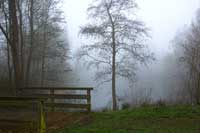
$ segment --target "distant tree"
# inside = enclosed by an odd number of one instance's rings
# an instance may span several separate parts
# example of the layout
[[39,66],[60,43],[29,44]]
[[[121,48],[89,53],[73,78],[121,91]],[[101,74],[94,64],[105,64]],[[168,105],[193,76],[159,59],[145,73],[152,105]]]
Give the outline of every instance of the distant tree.
[[95,0],[92,5],[88,9],[89,17],[92,21],[88,24],[81,28],[80,33],[84,36],[93,39],[90,44],[83,46],[79,52],[78,57],[81,58],[90,59],[87,63],[88,67],[96,66],[98,69],[95,76],[95,80],[99,81],[101,83],[112,82],[112,92],[113,110],[117,110],[116,91],[116,77],[119,76],[126,78],[133,83],[135,80],[136,70],[138,63],[146,64],[149,60],[153,59],[153,54],[146,49],[145,40],[149,37],[148,33],[148,29],[143,22],[136,19],[135,12],[137,8],[137,3],[133,0]]
[[[59,0],[7,0],[0,0],[0,43],[1,47],[0,48],[3,52],[0,52],[1,57],[3,53],[7,53],[7,67],[8,65],[7,74],[8,75],[11,83],[11,80],[15,81],[16,88],[17,88],[34,84],[34,85],[38,85],[39,81],[42,86],[46,80],[51,79],[47,76],[55,77],[53,78],[58,81],[62,79],[59,75],[65,73],[68,66],[67,60],[69,55],[69,47],[66,36],[64,36],[63,24],[65,24],[63,13],[59,7],[61,1]],[[5,61],[0,62],[0,66],[6,66],[1,64],[6,62]],[[2,50],[3,46],[7,46],[8,47]],[[1,59],[6,60],[6,58]]]
[[19,28],[20,26],[18,22],[19,22],[17,11],[17,1],[7,0],[9,1],[2,1],[2,5],[3,4],[7,3],[8,7],[8,12],[7,16],[9,16],[9,32],[6,32],[5,28],[4,28],[1,23],[0,26],[1,31],[4,35],[9,45],[10,45],[13,65],[15,78],[15,83],[16,87],[18,87],[22,86],[23,82],[24,79],[23,74],[22,64],[20,56],[21,55],[20,50],[21,44],[20,46],[19,39]]
[[200,60],[200,10],[198,10],[196,18],[189,27],[182,32],[178,33],[175,37],[174,41],[173,41],[176,47],[175,48],[182,52],[179,59],[185,66],[186,70],[185,72],[187,76],[187,80],[184,82],[186,82],[188,91],[189,91],[192,103],[196,103],[200,104],[200,62],[199,58]]

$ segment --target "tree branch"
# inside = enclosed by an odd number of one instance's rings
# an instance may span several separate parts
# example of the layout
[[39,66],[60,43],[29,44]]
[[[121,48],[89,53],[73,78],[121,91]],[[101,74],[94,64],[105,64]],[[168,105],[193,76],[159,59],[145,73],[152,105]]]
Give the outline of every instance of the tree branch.
[[8,35],[5,30],[0,23],[0,27],[1,31],[4,35],[6,39],[10,45],[12,44],[10,39],[9,39]]

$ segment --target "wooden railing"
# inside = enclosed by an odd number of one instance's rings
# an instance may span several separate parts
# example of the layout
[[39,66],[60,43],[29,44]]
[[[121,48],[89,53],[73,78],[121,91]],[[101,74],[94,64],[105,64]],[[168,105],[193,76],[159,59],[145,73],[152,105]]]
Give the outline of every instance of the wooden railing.
[[[90,112],[91,110],[91,90],[93,90],[93,88],[89,87],[75,87],[77,88],[71,87],[27,87],[23,88],[20,88],[20,95],[23,96],[28,96],[33,97],[44,98],[48,99],[46,103],[45,104],[46,107],[50,107],[52,111],[55,111],[55,108],[76,109],[82,109],[88,111],[86,112]],[[80,100],[75,103],[68,103],[69,100],[75,101],[76,100]],[[59,100],[64,100],[64,102],[60,102]],[[68,91],[72,91],[74,92],[73,94]],[[78,94],[77,91],[82,92]],[[82,101],[85,100],[85,102]],[[69,92],[66,92],[67,91]]]
[[[30,97],[22,97],[24,98],[18,97],[0,97],[0,107],[1,111],[0,118],[0,133],[1,131],[6,132],[11,132],[19,129],[20,130],[25,128],[26,130],[26,132],[39,133],[46,133],[46,116],[44,110],[44,103],[45,99],[42,99]],[[35,116],[31,115],[29,111],[33,112],[37,115]],[[36,106],[36,109],[34,110],[33,111],[33,106]],[[29,110],[27,113],[27,109]]]

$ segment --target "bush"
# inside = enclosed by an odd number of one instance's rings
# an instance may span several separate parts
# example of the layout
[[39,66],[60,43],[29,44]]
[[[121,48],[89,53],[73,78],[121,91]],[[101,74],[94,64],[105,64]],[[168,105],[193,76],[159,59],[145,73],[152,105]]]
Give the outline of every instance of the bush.
[[162,99],[158,100],[155,104],[157,106],[161,107],[165,107],[166,106],[166,102],[163,100]]
[[122,105],[122,109],[128,109],[132,106],[128,103],[123,103]]
[[152,105],[151,103],[146,101],[147,102],[143,102],[139,105],[142,107],[148,107]]

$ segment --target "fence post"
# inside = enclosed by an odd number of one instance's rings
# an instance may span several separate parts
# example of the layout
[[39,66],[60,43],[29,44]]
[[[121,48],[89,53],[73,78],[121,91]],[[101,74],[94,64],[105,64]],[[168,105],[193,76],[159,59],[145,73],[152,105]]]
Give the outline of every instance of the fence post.
[[87,89],[87,97],[88,95],[87,102],[88,106],[89,106],[87,111],[90,112],[91,112],[91,93],[90,89]]
[[46,133],[46,115],[44,109],[44,101],[40,100],[42,101],[39,101],[39,133]]
[[54,102],[54,97],[53,97],[55,92],[53,91],[55,91],[52,87],[50,90],[51,100],[52,106],[51,111],[55,111],[54,103],[55,101]]

